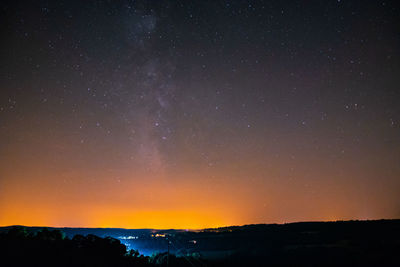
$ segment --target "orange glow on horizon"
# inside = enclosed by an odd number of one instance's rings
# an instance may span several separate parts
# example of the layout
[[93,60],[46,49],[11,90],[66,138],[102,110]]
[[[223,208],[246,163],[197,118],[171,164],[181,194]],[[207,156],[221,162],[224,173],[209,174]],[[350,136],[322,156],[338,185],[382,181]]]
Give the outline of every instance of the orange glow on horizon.
[[[10,151],[9,156],[1,162],[0,175],[8,179],[0,179],[0,226],[16,225],[41,226],[76,227],[162,228],[194,229],[260,223],[282,223],[300,221],[313,221],[394,218],[393,211],[397,209],[394,199],[396,186],[392,187],[393,192],[386,190],[379,190],[379,185],[364,187],[362,182],[377,173],[356,166],[351,162],[339,169],[320,160],[320,157],[312,156],[303,157],[291,165],[297,172],[287,168],[286,163],[264,155],[262,151],[247,160],[236,158],[211,168],[201,168],[189,162],[182,165],[180,169],[162,168],[154,170],[148,170],[135,166],[126,166],[120,170],[105,167],[99,168],[85,166],[78,157],[55,162],[46,154],[24,155],[25,149]],[[230,152],[226,151],[222,157],[230,157]],[[40,151],[31,147],[31,151]]]
[[[111,181],[96,173],[96,179],[101,180],[101,185],[89,179],[83,182],[78,173],[70,173],[70,181],[61,183],[52,180],[53,175],[35,171],[30,169],[30,178],[19,184],[11,182],[23,179],[21,174],[16,171],[13,175],[21,175],[15,179],[10,179],[8,183],[2,182],[0,201],[0,226],[15,225],[69,227],[137,228],[174,229],[197,229],[257,223],[282,223],[298,221],[320,221],[379,218],[386,215],[370,213],[351,200],[360,197],[344,192],[346,197],[337,198],[336,193],[343,189],[337,185],[328,185],[329,189],[322,187],[312,195],[301,194],[298,185],[292,187],[267,184],[260,180],[253,180],[254,186],[248,188],[247,183],[233,177],[225,183],[223,173],[213,180],[205,178],[192,177],[186,180],[180,177],[173,178],[148,176],[140,184],[129,178],[129,173],[119,181]],[[30,183],[31,179],[38,183]]]

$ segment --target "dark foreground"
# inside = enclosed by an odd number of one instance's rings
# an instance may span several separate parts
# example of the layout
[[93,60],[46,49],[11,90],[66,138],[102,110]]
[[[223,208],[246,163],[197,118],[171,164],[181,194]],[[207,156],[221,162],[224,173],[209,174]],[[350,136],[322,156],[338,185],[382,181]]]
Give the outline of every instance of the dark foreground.
[[[102,229],[64,229],[17,227],[0,228],[0,266],[330,266],[400,266],[400,220],[380,220],[378,221],[317,222],[277,225],[252,225],[237,227],[230,227],[198,231]],[[135,245],[154,249],[152,256],[142,256],[137,250],[127,249],[126,244],[130,247]],[[154,248],[158,247],[168,248],[168,239],[171,254]],[[117,234],[124,243],[113,237],[104,237],[107,232],[112,236]],[[133,232],[139,236],[132,237]],[[92,234],[93,230],[99,236]]]

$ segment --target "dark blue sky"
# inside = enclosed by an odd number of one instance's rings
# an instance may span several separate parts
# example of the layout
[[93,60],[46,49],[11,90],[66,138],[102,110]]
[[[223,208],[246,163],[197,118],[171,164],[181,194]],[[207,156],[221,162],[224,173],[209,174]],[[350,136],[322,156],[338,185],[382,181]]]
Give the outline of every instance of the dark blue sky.
[[[201,226],[279,221],[342,219],[392,218],[400,216],[400,107],[399,102],[400,66],[399,5],[394,1],[341,1],[7,1],[1,3],[0,132],[0,208],[6,216],[0,218],[0,224],[20,224],[96,225],[105,221],[115,227],[116,214],[100,219],[85,218],[86,210],[121,210],[119,214],[155,213],[161,219],[190,211],[196,213],[197,222],[188,220],[188,224]],[[40,208],[44,216],[32,220],[27,210]],[[49,203],[66,207],[66,214],[57,214]],[[18,216],[11,212],[16,209],[22,209]],[[174,221],[168,221],[167,225],[175,226]],[[85,208],[75,208],[82,202]],[[217,213],[221,218],[212,220]]]

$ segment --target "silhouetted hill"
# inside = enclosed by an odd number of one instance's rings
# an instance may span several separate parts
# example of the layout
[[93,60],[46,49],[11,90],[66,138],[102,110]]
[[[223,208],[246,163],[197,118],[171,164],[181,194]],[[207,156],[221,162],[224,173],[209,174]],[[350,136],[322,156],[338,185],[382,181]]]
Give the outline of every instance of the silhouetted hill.
[[[0,227],[0,241],[3,264],[8,259],[16,259],[27,265],[39,262],[41,267],[55,262],[60,266],[111,266],[144,266],[165,265],[169,257],[170,266],[335,266],[400,266],[398,255],[400,248],[400,220],[378,220],[370,221],[307,222],[283,224],[263,224],[215,228],[193,231],[173,230],[85,228],[60,228],[49,230],[39,227]],[[142,251],[151,256],[139,256]],[[167,255],[168,241],[171,255]]]

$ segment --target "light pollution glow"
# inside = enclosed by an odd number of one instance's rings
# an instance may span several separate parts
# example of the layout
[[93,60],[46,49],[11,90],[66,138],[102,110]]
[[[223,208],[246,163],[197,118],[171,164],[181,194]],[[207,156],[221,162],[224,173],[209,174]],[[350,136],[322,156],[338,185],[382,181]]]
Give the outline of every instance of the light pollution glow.
[[[31,157],[32,162],[19,168],[14,168],[20,163],[11,161],[4,165],[2,174],[10,178],[1,182],[0,213],[0,225],[22,225],[90,227],[155,228],[162,229],[169,228],[194,229],[253,223],[265,223],[316,220],[370,219],[390,216],[390,211],[397,207],[390,205],[392,201],[384,191],[367,191],[355,178],[352,185],[344,178],[339,182],[331,177],[340,175],[340,171],[334,171],[331,167],[332,176],[325,174],[323,166],[312,169],[298,166],[296,176],[307,175],[308,185],[300,184],[288,178],[292,174],[276,161],[268,166],[252,161],[223,166],[209,170],[194,174],[189,171],[185,174],[143,173],[133,170],[118,174],[93,170],[89,172],[68,170],[68,166],[52,167],[39,162],[35,163]],[[299,164],[312,160],[322,163],[316,159],[302,159]],[[326,175],[323,183],[318,179],[320,175]],[[118,179],[108,179],[110,175],[118,175]],[[387,206],[388,210],[381,210],[379,206]],[[245,174],[250,180],[241,179]],[[347,166],[347,173],[351,171],[351,166]],[[133,179],[136,175],[142,179]],[[239,171],[245,169],[247,174]],[[268,180],[261,178],[269,176]],[[364,199],[361,204],[358,199]],[[57,176],[62,179],[53,179]]]

